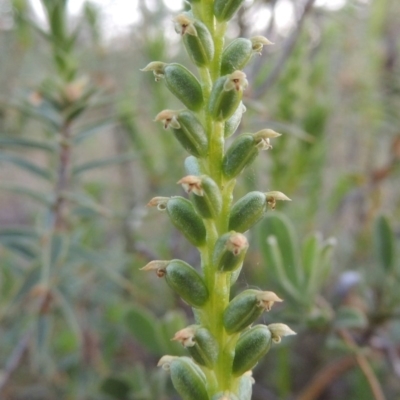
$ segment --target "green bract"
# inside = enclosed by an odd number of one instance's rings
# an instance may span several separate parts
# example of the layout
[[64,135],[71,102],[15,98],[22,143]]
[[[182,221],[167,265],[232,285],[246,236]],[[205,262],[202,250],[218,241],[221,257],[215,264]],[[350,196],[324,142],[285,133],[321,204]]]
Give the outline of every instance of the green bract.
[[240,7],[242,4],[244,0],[215,0],[214,3],[214,13],[217,19],[221,21],[226,21],[232,18],[232,17]]
[[193,346],[187,347],[189,352],[192,357],[198,364],[206,366],[212,368],[215,364],[217,360],[219,352],[218,348],[218,344],[214,337],[208,329],[202,327],[198,327],[195,331],[195,334],[193,339],[195,343]]
[[243,113],[246,111],[246,107],[244,106],[242,102],[241,102],[232,116],[227,120],[226,120],[224,128],[224,134],[225,138],[227,138],[234,134],[239,126],[242,118]]
[[257,145],[253,136],[249,134],[245,134],[238,136],[229,148],[224,157],[222,166],[224,174],[227,178],[233,178],[237,176],[244,168],[252,163],[258,154],[258,150]]
[[197,157],[202,157],[206,155],[208,148],[208,142],[206,133],[203,126],[199,120],[191,111],[185,110],[180,111],[168,110],[163,110],[156,116],[155,121],[162,121],[165,129],[171,128],[174,134],[174,135],[184,148],[191,154]]
[[238,232],[245,232],[253,226],[257,222],[263,217],[267,207],[267,199],[265,193],[254,191],[247,194],[236,202],[234,206],[232,207],[229,220],[229,229],[234,230]]
[[185,301],[190,305],[194,307],[200,307],[205,304],[209,297],[208,290],[202,278],[193,267],[181,260],[172,260],[167,266],[165,270],[165,278],[169,286]]
[[166,205],[166,209],[172,222],[179,231],[195,246],[202,246],[205,242],[206,236],[206,232],[204,224],[202,220],[195,210],[191,202],[183,197],[176,196],[169,199]]
[[231,272],[241,267],[248,248],[248,243],[245,235],[232,231],[221,236],[217,241],[214,248],[212,260],[214,267],[220,271],[227,272]]
[[234,375],[239,376],[252,369],[263,356],[268,352],[271,347],[272,341],[271,333],[267,326],[263,325],[256,325],[241,335],[237,343],[235,350],[235,357],[234,357],[232,370]]
[[231,117],[237,109],[241,101],[243,92],[247,85],[246,75],[240,71],[234,71],[232,74],[219,78],[214,84],[210,97],[208,108],[209,113],[216,121],[222,121]]
[[186,357],[180,357],[173,360],[170,365],[171,378],[175,388],[183,400],[209,400],[206,388],[206,381],[204,373],[201,370],[192,360]]
[[224,328],[230,333],[239,332],[251,325],[263,312],[264,308],[260,305],[256,295],[257,295],[259,291],[250,289],[242,292],[231,301],[225,311],[223,316]]
[[203,195],[198,195],[193,192],[191,198],[197,211],[203,218],[207,219],[212,218],[216,218],[219,214],[221,210],[222,204],[222,200],[220,191],[218,186],[210,177],[203,175],[201,178],[201,186],[203,191]]
[[180,64],[175,63],[169,64],[157,61],[148,64],[142,71],[152,71],[157,81],[163,78],[165,79],[166,85],[171,92],[189,109],[195,111],[199,110],[203,104],[203,94],[201,86],[196,77],[186,68]]
[[207,27],[200,21],[196,19],[189,13],[184,13],[177,16],[175,20],[176,31],[182,35],[184,44],[187,51],[192,60],[197,66],[202,67],[208,65],[212,60],[214,56],[214,44],[213,39]]
[[222,55],[221,68],[221,75],[229,74],[236,70],[240,70],[244,68],[250,60],[253,55],[257,53],[260,54],[264,45],[268,45],[272,44],[269,40],[262,36],[255,36],[250,39],[244,38],[238,38],[231,42],[225,49]]
[[164,70],[165,81],[168,88],[185,106],[191,110],[196,111],[200,109],[203,103],[203,95],[200,83],[194,75],[186,68],[179,64],[174,63],[172,64],[167,64]]
[[243,134],[237,137],[229,148],[224,157],[222,167],[225,176],[230,179],[237,177],[244,168],[252,163],[260,150],[267,150],[271,148],[270,139],[275,138],[280,136],[280,134],[270,129],[264,129],[252,134]]
[[251,40],[243,38],[237,38],[228,45],[225,49],[222,55],[221,68],[221,75],[226,75],[231,73],[236,70],[240,70],[244,68],[249,61],[253,53],[253,48]]

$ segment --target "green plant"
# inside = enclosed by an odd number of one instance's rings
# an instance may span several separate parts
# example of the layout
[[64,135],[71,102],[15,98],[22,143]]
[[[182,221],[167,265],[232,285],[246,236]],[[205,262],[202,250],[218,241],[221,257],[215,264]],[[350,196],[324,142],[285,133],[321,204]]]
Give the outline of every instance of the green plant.
[[[124,263],[123,257],[104,252],[100,255],[89,248],[103,242],[101,225],[104,217],[113,218],[118,214],[101,204],[102,190],[84,180],[87,172],[133,159],[131,152],[109,158],[101,157],[91,160],[76,156],[87,141],[106,123],[111,125],[112,117],[106,115],[99,121],[89,123],[81,121],[88,110],[92,111],[104,101],[100,88],[87,77],[79,64],[78,46],[81,32],[88,25],[84,19],[77,20],[76,29],[71,29],[66,0],[42,0],[46,16],[47,28],[30,20],[28,10],[20,7],[14,10],[31,29],[32,38],[46,49],[46,78],[32,88],[20,90],[19,95],[4,100],[4,109],[11,110],[27,122],[20,130],[0,133],[0,161],[17,168],[25,172],[28,179],[8,179],[0,184],[0,189],[34,201],[25,203],[35,215],[35,223],[0,228],[0,244],[3,255],[13,260],[2,265],[1,276],[8,278],[1,283],[8,287],[1,294],[2,309],[0,319],[13,341],[7,345],[19,349],[19,357],[13,360],[13,370],[20,366],[25,350],[29,347],[33,348],[30,360],[34,367],[31,371],[40,371],[44,376],[54,378],[69,357],[67,373],[74,374],[83,366],[88,337],[93,335],[82,323],[77,299],[94,283],[93,267],[108,270],[113,265],[110,275],[120,282],[124,280],[117,271]],[[62,390],[73,392],[82,384],[89,388],[88,381],[84,382],[74,379],[75,384]],[[100,376],[105,374],[104,365],[100,361],[94,368]],[[0,392],[10,378],[11,370],[0,383]],[[88,308],[85,321],[95,318]],[[49,378],[49,386],[62,386]]]
[[225,140],[236,131],[245,108],[242,103],[242,95],[248,84],[245,73],[240,70],[250,61],[253,54],[261,52],[263,46],[272,44],[261,35],[250,39],[238,38],[224,48],[224,36],[228,22],[242,5],[242,1],[202,0],[191,2],[191,11],[179,15],[174,19],[176,31],[181,34],[184,45],[192,61],[198,68],[200,79],[185,67],[177,63],[151,62],[142,71],[153,71],[156,81],[163,80],[170,91],[185,105],[186,109],[161,111],[155,118],[170,130],[190,155],[184,163],[188,174],[179,181],[191,199],[178,196],[153,198],[148,204],[168,213],[171,223],[200,251],[202,274],[183,260],[155,260],[146,265],[143,270],[156,272],[157,276],[165,278],[167,283],[187,303],[193,307],[196,323],[177,332],[173,339],[182,343],[192,357],[163,356],[158,364],[171,372],[173,385],[184,400],[227,399],[250,399],[252,391],[251,371],[262,357],[268,352],[273,342],[279,343],[282,336],[295,334],[288,326],[281,323],[251,326],[264,310],[270,310],[274,302],[282,300],[271,291],[247,290],[230,301],[230,287],[237,280],[249,244],[244,233],[263,217],[268,207],[274,209],[278,200],[291,200],[279,191],[262,192],[251,191],[232,205],[233,193],[237,176],[254,161],[260,151],[272,148],[270,140],[281,135],[270,129],[238,135],[225,152]]
[[294,228],[290,221],[284,214],[277,212],[266,217],[261,223],[259,232],[260,248],[266,265],[267,279],[275,284],[284,295],[295,315],[301,315],[302,322],[314,323],[318,320],[324,324],[328,323],[331,316],[330,305],[321,295],[323,287],[327,282],[331,269],[331,261],[333,249],[336,243],[335,238],[322,239],[321,234],[315,233],[305,238],[300,249]]

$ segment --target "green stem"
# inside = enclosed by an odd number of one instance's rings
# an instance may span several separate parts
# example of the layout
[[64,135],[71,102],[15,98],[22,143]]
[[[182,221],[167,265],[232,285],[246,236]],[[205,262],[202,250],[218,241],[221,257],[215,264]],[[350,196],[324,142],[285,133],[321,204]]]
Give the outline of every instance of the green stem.
[[[238,379],[232,377],[232,369],[234,350],[239,335],[228,335],[223,325],[223,314],[230,301],[230,274],[218,272],[213,264],[212,257],[215,244],[219,236],[228,231],[228,221],[232,198],[232,192],[235,185],[235,180],[224,182],[222,171],[222,162],[224,155],[224,122],[214,121],[208,113],[206,106],[203,113],[203,122],[207,131],[209,142],[209,151],[204,163],[210,176],[218,185],[222,194],[223,204],[221,213],[217,220],[204,220],[207,233],[207,246],[201,251],[202,265],[206,283],[211,297],[206,307],[200,315],[201,323],[213,333],[219,345],[219,356],[214,371],[216,380],[208,387],[211,396],[218,392],[233,391],[237,388]],[[226,23],[217,23],[214,19],[212,12],[212,0],[204,0],[194,8],[194,14],[207,25],[214,39],[215,55],[209,68],[200,68],[199,72],[205,99],[205,104],[207,105],[213,83],[220,77],[220,68],[226,27]]]
[[214,127],[209,139],[209,153],[208,158],[210,175],[220,188],[222,191],[222,171],[221,169],[224,152],[224,122],[215,122],[211,125]]

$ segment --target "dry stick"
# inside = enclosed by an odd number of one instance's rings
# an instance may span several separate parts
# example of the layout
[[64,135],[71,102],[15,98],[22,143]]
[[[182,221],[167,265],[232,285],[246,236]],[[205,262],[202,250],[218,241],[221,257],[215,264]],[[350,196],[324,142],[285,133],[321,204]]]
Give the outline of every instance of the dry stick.
[[26,351],[27,351],[31,335],[31,331],[28,331],[21,339],[15,347],[6,363],[5,367],[2,371],[0,382],[0,395],[11,377],[12,373],[16,370],[21,362]]
[[276,64],[264,82],[255,90],[254,97],[259,98],[263,96],[271,87],[276,81],[283,69],[283,67],[292,52],[299,37],[305,20],[307,15],[311,9],[315,1],[316,0],[307,0],[307,1],[299,18],[295,29],[287,40],[281,55]]
[[318,398],[331,383],[346,372],[357,364],[356,358],[352,356],[346,356],[329,364],[317,374],[307,386],[302,391],[299,395],[296,400],[313,400]]
[[66,227],[66,212],[67,200],[65,197],[64,192],[68,189],[70,182],[71,152],[71,144],[70,142],[71,134],[69,121],[64,123],[61,129],[61,146],[57,179],[55,191],[56,195],[56,200],[53,212],[54,214],[54,224],[52,229],[59,230],[64,230]]
[[[364,374],[369,384],[375,400],[385,400],[384,394],[380,384],[376,376],[367,359],[361,352],[357,351],[355,354],[355,357],[360,368]],[[343,340],[349,347],[354,349],[359,350],[357,344],[347,330],[341,329],[339,333]]]

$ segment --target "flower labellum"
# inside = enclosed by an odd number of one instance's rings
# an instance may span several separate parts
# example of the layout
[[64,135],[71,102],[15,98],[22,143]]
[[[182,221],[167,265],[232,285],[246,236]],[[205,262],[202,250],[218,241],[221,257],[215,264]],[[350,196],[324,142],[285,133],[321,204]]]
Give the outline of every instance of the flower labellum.
[[189,175],[177,181],[177,184],[181,184],[186,193],[191,194],[189,193],[193,193],[198,196],[202,196],[204,195],[204,191],[201,184],[202,180],[199,176]]
[[282,337],[292,335],[296,335],[296,333],[285,324],[281,323],[274,323],[268,325],[268,329],[270,330],[272,337],[272,341],[276,343],[280,343]]
[[193,325],[188,327],[187,327],[175,333],[174,337],[171,340],[180,342],[184,347],[191,347],[195,345],[194,337],[195,335],[195,326]]
[[267,201],[267,203],[271,209],[275,209],[276,207],[276,202],[279,201],[291,201],[291,199],[281,192],[277,191],[273,191],[265,193]]

